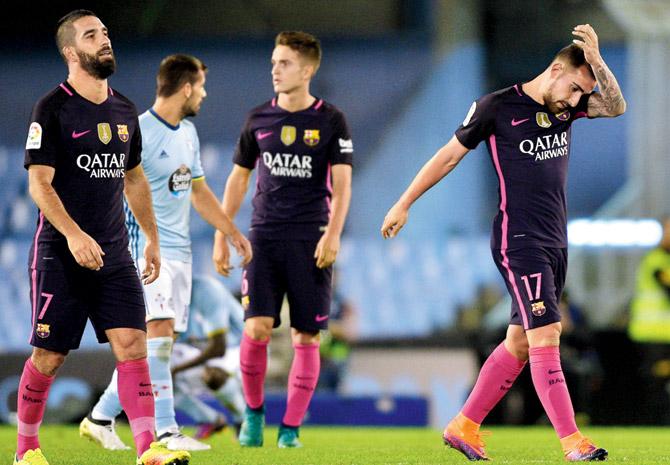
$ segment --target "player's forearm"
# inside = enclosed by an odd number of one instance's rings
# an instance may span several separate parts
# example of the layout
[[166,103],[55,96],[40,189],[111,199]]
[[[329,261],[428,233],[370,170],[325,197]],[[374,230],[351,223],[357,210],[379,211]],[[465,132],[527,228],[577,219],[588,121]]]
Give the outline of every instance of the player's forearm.
[[351,196],[351,169],[347,164],[346,169],[349,171],[339,173],[333,176],[333,190],[331,202],[331,213],[327,228],[328,233],[340,236],[344,227],[349,208]]
[[614,75],[601,57],[595,64],[591,65],[599,87],[599,94],[601,97],[601,114],[611,116],[617,116],[623,114],[626,109],[626,103],[621,90],[619,84]]
[[157,226],[153,209],[151,192],[149,183],[143,173],[130,176],[126,176],[124,192],[128,205],[132,213],[148,241],[158,243],[158,233]]
[[248,189],[249,177],[240,176],[232,173],[227,180],[221,205],[224,213],[232,220],[234,219],[241,206]]
[[421,169],[409,186],[399,199],[398,203],[402,205],[405,209],[409,209],[414,202],[443,178],[453,170],[462,158],[464,154],[459,156],[451,151],[448,144],[440,149]]
[[62,234],[67,237],[81,230],[74,220],[70,216],[67,212],[61,200],[51,185],[51,184],[45,181],[36,181],[30,180],[29,185],[29,192],[33,200],[39,209],[49,222],[52,225]]
[[237,229],[228,216],[223,211],[220,204],[214,194],[204,180],[197,182],[197,189],[195,188],[196,184],[194,182],[194,188],[191,196],[192,204],[195,209],[202,218],[219,231],[227,235],[231,234]]

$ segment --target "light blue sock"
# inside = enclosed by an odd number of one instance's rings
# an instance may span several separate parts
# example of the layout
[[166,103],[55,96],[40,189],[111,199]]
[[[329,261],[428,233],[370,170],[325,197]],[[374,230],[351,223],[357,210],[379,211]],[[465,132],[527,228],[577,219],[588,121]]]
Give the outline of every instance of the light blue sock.
[[111,421],[122,412],[122,407],[119,399],[117,382],[118,376],[115,368],[111,381],[94,407],[91,413],[92,417],[97,420]]
[[198,398],[190,394],[177,394],[175,397],[175,407],[187,414],[198,424],[215,423],[217,419],[221,414],[216,410],[206,404]]
[[155,404],[155,417],[157,437],[169,431],[174,431],[178,429],[175,417],[172,378],[170,368],[170,358],[172,350],[173,341],[171,337],[159,337],[147,339],[148,364],[154,392]]

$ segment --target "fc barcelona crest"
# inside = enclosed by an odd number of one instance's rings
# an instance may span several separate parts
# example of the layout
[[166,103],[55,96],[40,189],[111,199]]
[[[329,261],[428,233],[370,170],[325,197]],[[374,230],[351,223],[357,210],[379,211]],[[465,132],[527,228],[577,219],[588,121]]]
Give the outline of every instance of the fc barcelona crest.
[[97,127],[98,137],[102,143],[107,144],[111,141],[112,137],[111,127],[109,123],[98,123]]
[[567,121],[570,117],[570,112],[566,110],[560,113],[556,114],[555,115],[556,118],[561,121]]
[[288,146],[294,143],[296,139],[296,128],[293,126],[283,126],[281,132],[281,140],[284,144],[284,145]]
[[128,130],[127,125],[123,124],[117,124],[117,129],[118,129],[117,133],[119,138],[123,143],[128,142],[129,138],[129,134]]
[[536,121],[538,125],[539,126],[543,128],[547,128],[551,126],[552,124],[547,113],[543,112],[537,112],[536,115]]
[[531,310],[533,314],[534,315],[539,317],[540,316],[544,315],[546,312],[546,308],[543,301],[537,301],[539,302],[532,303],[531,306]]
[[311,147],[315,146],[319,143],[320,139],[320,137],[319,130],[312,129],[310,130],[305,130],[303,140],[305,144]]
[[48,338],[50,334],[50,326],[51,325],[47,324],[38,323],[36,327],[36,333],[38,337],[43,338]]

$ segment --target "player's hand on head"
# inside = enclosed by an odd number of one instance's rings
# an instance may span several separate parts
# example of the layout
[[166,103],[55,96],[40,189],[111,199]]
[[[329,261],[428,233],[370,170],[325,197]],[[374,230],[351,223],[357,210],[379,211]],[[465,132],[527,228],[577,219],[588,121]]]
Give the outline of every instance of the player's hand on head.
[[227,238],[235,248],[238,255],[242,258],[240,266],[244,266],[250,262],[253,256],[252,248],[250,243],[246,237],[238,231],[236,231]]
[[159,277],[161,265],[160,250],[159,245],[152,242],[147,242],[144,252],[145,267],[142,271],[141,279],[143,284],[147,285],[153,282]]
[[68,248],[79,265],[85,268],[96,271],[103,267],[104,263],[102,258],[105,254],[100,245],[90,236],[81,230],[76,233],[72,234],[67,237]]
[[217,273],[222,275],[228,277],[232,268],[230,264],[230,254],[229,247],[226,240],[222,237],[223,235],[217,232],[214,243],[212,259]]
[[395,237],[406,223],[408,219],[408,210],[398,204],[396,204],[389,210],[384,219],[381,231],[382,236],[386,239]]
[[326,231],[320,239],[315,250],[314,257],[316,260],[316,264],[318,268],[326,268],[330,266],[335,262],[340,246],[340,238],[336,235],[331,235]]
[[586,61],[590,64],[594,64],[601,59],[598,41],[598,37],[593,27],[588,24],[580,25],[575,26],[572,32],[573,35],[579,38],[572,41],[583,49]]

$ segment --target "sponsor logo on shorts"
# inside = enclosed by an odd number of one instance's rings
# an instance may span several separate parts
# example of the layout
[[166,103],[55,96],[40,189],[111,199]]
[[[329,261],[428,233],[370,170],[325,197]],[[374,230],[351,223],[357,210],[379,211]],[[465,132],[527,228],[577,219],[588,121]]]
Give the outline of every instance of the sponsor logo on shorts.
[[326,321],[329,317],[329,315],[316,315],[315,319],[317,323],[318,322],[321,322]]
[[539,317],[545,314],[546,312],[546,308],[543,301],[539,301],[531,304],[531,308],[533,315]]
[[106,145],[110,142],[112,138],[112,134],[110,124],[106,122],[102,123],[98,123],[97,128],[98,136],[101,142]]
[[250,299],[248,295],[244,296],[243,296],[241,300],[241,304],[246,312],[247,309],[248,310],[250,302]]
[[128,142],[129,138],[129,134],[127,125],[123,124],[117,124],[117,133],[119,138],[123,143]]
[[38,323],[35,331],[38,337],[43,338],[48,338],[50,335],[50,324]]
[[305,144],[311,147],[315,146],[319,143],[320,139],[320,130],[312,129],[306,129],[304,132],[303,140]]

